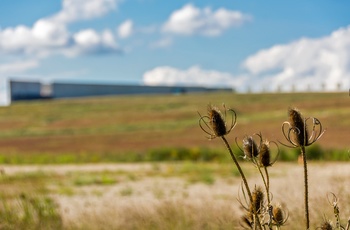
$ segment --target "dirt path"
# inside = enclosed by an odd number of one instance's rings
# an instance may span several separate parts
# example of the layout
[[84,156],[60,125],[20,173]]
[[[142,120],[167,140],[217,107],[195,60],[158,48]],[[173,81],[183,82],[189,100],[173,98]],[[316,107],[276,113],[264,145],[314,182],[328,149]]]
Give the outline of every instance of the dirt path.
[[27,173],[40,171],[45,172],[51,172],[59,174],[65,174],[69,172],[79,171],[80,172],[89,172],[112,171],[116,171],[120,170],[124,171],[145,170],[149,170],[153,165],[148,163],[132,164],[125,163],[119,164],[114,164],[100,163],[98,164],[80,164],[74,165],[76,164],[58,165],[0,165],[0,169],[8,175],[12,175],[18,173]]

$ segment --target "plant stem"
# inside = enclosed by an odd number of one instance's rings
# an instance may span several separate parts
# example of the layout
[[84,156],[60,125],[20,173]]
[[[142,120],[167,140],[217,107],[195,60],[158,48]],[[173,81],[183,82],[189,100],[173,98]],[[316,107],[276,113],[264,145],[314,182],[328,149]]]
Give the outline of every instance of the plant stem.
[[301,146],[301,153],[303,162],[304,174],[304,190],[305,206],[305,210],[306,228],[308,230],[309,228],[310,223],[309,216],[309,212],[308,195],[308,179],[307,164],[305,148],[305,146]]
[[255,163],[262,178],[266,192],[267,199],[268,203],[269,206],[270,204],[269,189],[269,178],[267,169],[265,166],[264,168],[266,176],[266,180],[265,178],[258,163],[255,160],[254,164]]
[[269,194],[270,196],[269,191],[270,188],[269,185],[270,187],[269,182],[269,176],[268,172],[267,167],[264,167],[266,178],[267,193],[268,204],[270,205],[271,201],[270,202],[270,197]]
[[[226,147],[229,152],[231,157],[235,164],[240,174],[246,189],[251,203],[253,203],[252,195],[250,190],[249,187],[248,183],[243,171],[238,162],[234,154],[233,153],[231,148],[225,136],[221,136],[221,137],[224,142]],[[254,225],[256,228],[256,223],[260,230],[262,230],[262,227],[258,216],[256,210],[254,210],[254,214],[255,218]]]
[[[269,191],[269,176],[268,172],[267,167],[264,167],[264,169],[266,177],[266,183],[264,178],[264,181],[267,193],[268,206],[269,210],[271,206],[272,208],[271,203]],[[271,226],[272,218],[273,218],[271,213],[269,211],[269,217],[270,219],[268,225],[269,229],[272,230],[272,224]]]
[[[263,174],[258,162],[253,158],[253,160],[256,165],[261,176],[265,187],[268,204],[267,207],[270,207],[270,203],[269,188],[269,177],[267,167],[264,167],[265,172],[266,176],[266,180]],[[268,224],[268,228],[271,230],[272,230],[272,224],[271,226],[272,220],[272,216],[270,212],[269,213],[269,219],[270,217]]]

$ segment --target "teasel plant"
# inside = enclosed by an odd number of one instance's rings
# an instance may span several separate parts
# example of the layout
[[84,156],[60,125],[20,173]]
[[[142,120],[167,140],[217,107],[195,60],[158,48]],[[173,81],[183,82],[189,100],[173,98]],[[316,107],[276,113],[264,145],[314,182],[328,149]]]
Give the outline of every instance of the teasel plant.
[[335,219],[335,226],[333,226],[331,221],[325,218],[321,226],[316,229],[325,230],[329,230],[327,229],[333,230],[337,229],[338,230],[349,230],[350,228],[350,218],[348,219],[347,224],[345,227],[341,224],[340,215],[340,209],[338,205],[338,198],[334,193],[330,192],[327,195],[327,199],[330,206],[332,206]]
[[241,218],[242,221],[241,224],[242,227],[248,229],[254,229],[254,224],[257,220],[256,219],[256,213],[259,218],[259,222],[263,216],[265,212],[265,207],[264,209],[265,203],[265,197],[261,187],[256,185],[252,193],[252,200],[247,201],[246,195],[243,188],[242,187],[242,191],[244,199],[245,204],[243,204],[243,202],[241,198],[238,199],[238,200],[245,211],[245,213]]
[[[257,133],[252,136],[248,136],[246,135],[243,139],[243,144],[241,149],[237,141],[237,137],[235,140],[238,147],[244,155],[243,156],[244,159],[253,163],[258,170],[262,178],[266,193],[266,202],[260,202],[264,205],[259,205],[258,213],[260,216],[261,223],[265,229],[266,226],[270,230],[274,225],[278,229],[285,224],[288,218],[287,212],[283,211],[280,205],[273,207],[271,203],[272,198],[272,194],[270,192],[270,185],[269,178],[268,167],[272,166],[277,160],[279,155],[279,149],[277,143],[263,138],[261,133]],[[238,199],[241,205],[248,213],[242,218],[244,224],[248,226],[253,221],[251,213],[251,204],[247,206],[243,204],[242,199]],[[274,144],[277,148],[277,153],[272,160],[271,152],[270,148],[270,144]],[[259,145],[254,139],[255,135],[259,140]],[[244,196],[245,203],[247,203],[244,192],[242,189],[242,193]],[[254,191],[260,191],[259,189]],[[253,202],[254,200],[254,194],[253,196]]]
[[316,118],[313,117],[303,118],[300,112],[295,108],[290,108],[288,112],[289,121],[285,121],[282,125],[282,133],[289,144],[280,143],[285,146],[291,148],[300,148],[303,165],[304,173],[304,194],[305,216],[305,221],[306,229],[310,228],[309,210],[308,195],[308,180],[307,161],[307,157],[305,149],[306,147],[311,145],[321,138],[325,131],[322,126],[321,122]]
[[[254,211],[255,209],[261,221],[261,226],[262,224],[263,229],[273,229],[274,226],[276,230],[282,229],[280,228],[285,225],[285,224],[288,219],[288,213],[284,210],[280,204],[267,206],[266,203],[265,196],[263,190],[260,186],[255,186],[252,195],[253,199],[253,203],[248,203],[244,194],[244,199],[245,204],[244,205],[240,199],[239,201],[246,213],[241,217],[241,226],[246,229],[253,229],[254,217]],[[266,217],[268,218],[266,222]],[[243,189],[242,190],[244,193]]]
[[[210,140],[217,138],[221,138],[233,161],[239,172],[248,197],[251,204],[253,203],[253,195],[250,190],[246,177],[236,157],[231,148],[229,143],[226,138],[226,137],[233,129],[236,125],[237,121],[237,113],[232,109],[228,109],[223,103],[223,114],[216,106],[208,105],[207,111],[207,115],[201,115],[198,111],[199,117],[200,115],[199,124],[200,128],[209,136],[206,137]],[[252,224],[252,229],[257,229],[261,230],[263,229],[261,225],[258,213],[259,210],[253,209],[252,214],[254,220]]]

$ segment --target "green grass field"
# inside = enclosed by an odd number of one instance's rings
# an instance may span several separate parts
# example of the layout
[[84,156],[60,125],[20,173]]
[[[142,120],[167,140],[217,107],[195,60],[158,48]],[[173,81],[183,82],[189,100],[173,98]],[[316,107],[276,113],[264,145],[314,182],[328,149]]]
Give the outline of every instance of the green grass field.
[[244,135],[260,132],[268,139],[274,141],[282,140],[281,125],[287,118],[287,108],[297,106],[306,117],[310,116],[317,117],[327,130],[325,134],[318,143],[323,150],[342,155],[350,148],[348,141],[350,121],[350,98],[347,93],[307,93],[285,94],[246,94],[224,93],[150,96],[127,96],[22,102],[15,102],[11,106],[0,108],[0,163],[69,163],[134,161],[152,158],[147,156],[157,151],[161,152],[174,150],[197,154],[199,150],[219,152],[223,150],[220,141],[208,141],[198,125],[199,116],[197,112],[205,115],[208,103],[219,106],[223,103],[235,110],[238,116],[238,124],[229,137],[233,145],[235,136],[242,140]]

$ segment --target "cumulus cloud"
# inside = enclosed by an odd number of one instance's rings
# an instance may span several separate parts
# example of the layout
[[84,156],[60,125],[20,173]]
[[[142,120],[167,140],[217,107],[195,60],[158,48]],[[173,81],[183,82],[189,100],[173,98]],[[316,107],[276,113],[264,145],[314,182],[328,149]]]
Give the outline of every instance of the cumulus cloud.
[[168,20],[163,26],[162,30],[167,33],[190,36],[191,35],[218,36],[231,27],[239,26],[248,20],[250,20],[250,16],[244,14],[238,11],[234,11],[223,8],[218,9],[215,11],[208,7],[201,9],[191,4],[187,4],[180,9],[173,12],[170,16]]
[[24,26],[20,26],[13,28],[8,28],[4,30],[0,30],[0,53],[9,54],[20,54],[40,56],[45,56],[51,54],[62,54],[72,56],[87,54],[96,54],[108,52],[111,53],[120,53],[121,51],[112,32],[108,30],[100,32],[90,29],[83,30],[72,34],[67,31],[66,27],[58,24],[54,24],[50,21],[40,20],[34,24],[33,28],[29,28]]
[[50,18],[56,22],[65,24],[73,22],[79,20],[83,20],[90,19],[102,16],[112,10],[116,9],[118,0],[63,0],[62,6],[62,10]]
[[118,36],[121,38],[127,38],[132,35],[133,31],[133,21],[131,20],[127,20],[123,22],[118,28]]
[[110,30],[106,30],[99,34],[95,31],[91,29],[88,29],[77,32],[79,33],[74,34],[73,39],[73,46],[66,50],[66,54],[74,56],[84,54],[90,54],[109,53],[120,52],[118,46],[115,41],[113,34]]
[[71,56],[73,55],[101,53],[108,52],[115,52],[119,53],[122,51],[118,47],[114,36],[112,33],[104,31],[101,33],[88,29],[75,33],[71,33],[67,28],[68,24],[78,20],[85,20],[101,16],[107,13],[111,10],[115,9],[118,0],[63,0],[63,7],[61,11],[50,17],[40,19],[34,23],[32,27],[20,25],[16,27],[12,27],[0,29],[0,54],[15,54],[34,55],[39,57],[58,53]]
[[350,86],[350,26],[345,28],[341,28],[335,31],[328,36],[314,39],[306,38],[301,39],[288,44],[274,46],[268,49],[262,50],[249,57],[243,62],[243,66],[249,73],[252,78],[271,88],[281,88],[293,87],[297,90],[319,90],[323,89],[330,90],[335,90],[339,88],[345,89]]
[[314,91],[325,90],[329,91],[340,90],[348,90],[350,87],[350,26],[339,29],[327,36],[319,38],[303,38],[287,44],[280,44],[260,51],[248,57],[242,62],[243,72],[236,74],[229,73],[212,70],[204,70],[197,66],[184,70],[166,66],[157,67],[147,72],[143,76],[144,84],[155,85],[181,85],[226,86],[233,87],[240,91],[244,91],[248,89],[252,91],[274,91],[278,90],[285,91],[305,91],[309,90]]
[[226,87],[233,88],[240,85],[243,80],[243,77],[236,77],[229,73],[212,70],[207,70],[203,69],[198,66],[193,66],[185,70],[178,69],[173,67],[165,66],[160,66],[162,67],[157,67],[144,73],[143,78],[144,84],[149,85],[182,85],[201,86],[214,87],[212,86],[221,87]]
[[0,53],[15,54],[37,54],[39,55],[45,53],[50,49],[54,50],[61,47],[67,46],[69,42],[69,34],[65,26],[58,24],[56,24],[48,20],[40,19],[34,24],[32,28],[24,26],[19,26],[12,28],[6,28],[3,30],[0,29]]

